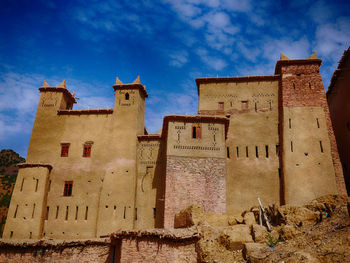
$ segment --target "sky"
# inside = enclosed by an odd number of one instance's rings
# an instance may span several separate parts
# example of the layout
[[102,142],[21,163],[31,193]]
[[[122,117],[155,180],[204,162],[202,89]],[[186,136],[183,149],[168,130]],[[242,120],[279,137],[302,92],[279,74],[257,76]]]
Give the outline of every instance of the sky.
[[274,75],[274,67],[282,52],[290,58],[306,58],[315,51],[322,60],[321,73],[325,88],[329,85],[330,79],[344,50],[350,45],[350,1],[300,0],[291,1],[213,0],[104,0],[59,1],[41,0],[22,1],[12,0],[0,0],[0,149],[12,149],[26,157],[29,142],[40,94],[38,90],[45,79],[52,87],[66,80],[67,88],[80,98],[74,109],[112,108],[114,101],[113,85],[117,76],[125,83],[131,83],[139,74],[142,84],[146,85],[150,97],[146,100],[145,125],[150,133],[160,130],[164,115],[175,114],[196,114],[198,105],[195,78],[202,77]]

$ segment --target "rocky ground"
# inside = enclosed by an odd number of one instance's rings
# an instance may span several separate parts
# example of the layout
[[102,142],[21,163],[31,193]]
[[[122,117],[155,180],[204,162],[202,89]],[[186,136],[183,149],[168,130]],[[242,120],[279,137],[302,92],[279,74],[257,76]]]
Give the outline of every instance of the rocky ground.
[[184,227],[197,226],[201,233],[198,249],[201,262],[323,262],[350,262],[350,198],[345,196],[329,195],[313,201],[303,206],[275,206],[265,207],[271,224],[271,232],[267,231],[266,227],[258,224],[259,212],[256,206],[248,211],[244,211],[241,216],[206,214],[200,206],[192,206],[177,214],[175,222],[176,227]]

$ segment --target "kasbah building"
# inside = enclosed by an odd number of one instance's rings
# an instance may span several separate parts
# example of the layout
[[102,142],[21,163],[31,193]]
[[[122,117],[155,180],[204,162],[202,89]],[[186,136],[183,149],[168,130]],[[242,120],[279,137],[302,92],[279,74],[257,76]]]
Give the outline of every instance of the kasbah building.
[[[196,78],[199,100],[198,115],[191,116],[175,115],[164,116],[162,131],[156,134],[148,134],[144,122],[145,101],[149,95],[138,77],[132,84],[124,84],[117,78],[113,87],[115,91],[114,109],[104,109],[72,110],[77,98],[66,88],[65,82],[53,88],[46,81],[39,89],[41,94],[29,146],[26,163],[21,164],[14,190],[3,235],[4,239],[73,239],[94,238],[107,235],[119,229],[174,228],[174,214],[192,204],[201,204],[207,212],[235,214],[256,204],[258,196],[266,204],[302,204],[320,196],[328,194],[346,194],[346,187],[324,88],[320,73],[321,60],[314,53],[307,59],[290,59],[282,54],[276,65],[274,75],[241,77]],[[333,100],[346,100],[348,95]],[[349,67],[349,60],[342,63]]]

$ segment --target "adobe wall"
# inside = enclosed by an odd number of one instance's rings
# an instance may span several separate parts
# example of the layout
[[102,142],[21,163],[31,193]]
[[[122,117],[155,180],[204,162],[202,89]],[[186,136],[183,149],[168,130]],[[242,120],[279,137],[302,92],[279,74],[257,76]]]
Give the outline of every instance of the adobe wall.
[[[264,77],[252,77],[232,78],[225,83],[217,82],[215,78],[209,82],[199,84],[199,114],[223,114],[229,116],[230,123],[226,142],[226,146],[228,153],[226,153],[227,175],[226,181],[227,213],[239,213],[241,211],[257,204],[257,197],[261,198],[264,204],[275,203],[280,204],[280,198],[279,158],[278,151],[279,144],[278,123],[278,76],[268,76],[268,78]],[[224,102],[224,109],[221,113],[217,111],[219,101]]]
[[165,175],[164,166],[165,161],[164,158],[164,143],[160,136],[154,135],[138,136],[137,159],[137,172],[136,195],[135,207],[137,212],[137,216],[135,216],[134,227],[135,229],[146,228],[159,228],[163,226],[164,193],[164,173]]
[[299,204],[328,193],[335,193],[344,194],[344,182],[333,131],[321,77],[319,73],[320,60],[310,60],[278,62],[276,66],[279,73],[281,73],[280,106],[282,111],[280,116],[281,130],[281,142],[283,150],[282,163],[283,175],[285,183],[285,199],[286,203],[295,204]]
[[[350,62],[349,55],[347,55],[347,60],[345,60],[345,53],[344,54],[344,60],[341,65],[336,71],[332,79],[335,78],[335,82],[331,84],[327,93],[328,103],[333,126],[338,148],[340,158],[342,163],[346,186],[348,195],[350,195],[350,125],[350,106],[349,102],[350,92],[349,85],[350,87],[350,76],[349,72],[350,66]],[[346,52],[349,53],[349,48]]]
[[42,167],[34,167],[20,168],[18,174],[12,197],[4,230],[3,236],[4,238],[25,239],[31,239],[29,238],[37,239],[42,237],[43,223],[43,218],[45,213],[46,203],[46,194],[48,185],[49,169],[46,167]]
[[[197,263],[196,241],[190,240],[188,241],[184,240],[174,240],[154,238],[141,237],[139,238],[125,238],[120,241],[121,243],[119,248],[121,252],[119,260],[117,257],[116,263],[162,263],[166,262],[173,263]],[[117,248],[117,254],[119,254],[118,251],[118,245]]]
[[115,258],[113,248],[109,243],[101,241],[101,242],[88,241],[78,242],[80,241],[60,243],[49,242],[44,244],[39,242],[36,245],[34,242],[30,243],[22,240],[20,243],[0,243],[0,262],[6,263],[9,262],[13,263],[52,262],[62,263],[69,262],[95,262],[100,263],[112,262]]
[[[116,89],[115,109],[66,111],[70,107],[69,92],[64,88],[47,88],[41,89],[41,94],[27,156],[27,163],[47,163],[53,166],[48,183],[47,194],[43,192],[43,197],[47,197],[47,205],[44,220],[43,235],[52,238],[90,238],[113,232],[119,228],[133,228],[135,215],[135,188],[137,168],[136,160],[137,150],[137,135],[144,135],[144,105],[145,95],[140,88],[128,87],[129,88]],[[72,196],[63,196],[64,186],[64,181],[73,181],[73,187]],[[91,158],[83,158],[83,146],[86,141],[92,142]],[[68,157],[61,157],[61,143],[70,143]],[[129,99],[124,98],[128,91]]]

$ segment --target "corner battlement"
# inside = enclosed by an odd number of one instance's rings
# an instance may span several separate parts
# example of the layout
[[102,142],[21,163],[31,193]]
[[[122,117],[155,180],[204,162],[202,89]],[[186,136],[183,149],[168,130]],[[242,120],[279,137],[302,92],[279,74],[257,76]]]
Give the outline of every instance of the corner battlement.
[[74,93],[69,92],[66,86],[65,80],[63,80],[63,82],[57,86],[51,86],[44,80],[42,87],[39,88],[39,91],[42,92],[63,92],[73,103],[77,103]]
[[118,90],[133,89],[138,89],[140,90],[142,95],[146,98],[148,98],[148,94],[146,90],[146,86],[142,85],[140,81],[140,77],[139,76],[131,83],[124,84],[117,76],[116,81],[117,82],[113,85],[114,91]]
[[283,66],[302,65],[307,65],[316,64],[319,66],[321,65],[322,61],[321,59],[317,58],[316,52],[315,52],[308,57],[309,58],[303,59],[291,59],[282,53],[281,52],[281,56],[280,60],[277,61],[275,68],[275,74],[282,74],[284,73],[282,69]]

